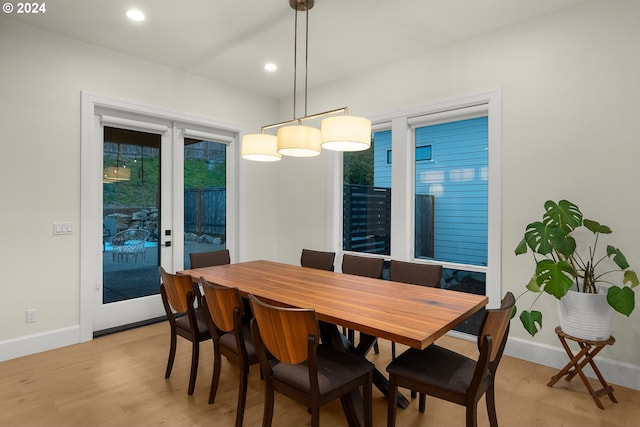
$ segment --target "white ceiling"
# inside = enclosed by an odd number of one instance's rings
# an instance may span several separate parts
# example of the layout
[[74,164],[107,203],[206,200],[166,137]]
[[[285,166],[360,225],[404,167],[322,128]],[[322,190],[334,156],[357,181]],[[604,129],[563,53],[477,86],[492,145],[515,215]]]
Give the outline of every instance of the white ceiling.
[[[293,56],[294,12],[287,0],[56,0],[46,2],[47,12],[37,15],[2,14],[8,18],[190,73],[277,97],[290,95],[293,89]],[[309,15],[308,84],[310,88],[353,75],[470,38],[514,25],[586,1],[580,0],[317,0]],[[135,6],[145,12],[147,19],[141,23],[133,23],[124,16],[124,10]],[[299,40],[298,83],[304,80],[304,40]],[[268,60],[277,63],[280,69],[271,75],[262,69]],[[304,33],[304,13],[299,13],[299,32]]]

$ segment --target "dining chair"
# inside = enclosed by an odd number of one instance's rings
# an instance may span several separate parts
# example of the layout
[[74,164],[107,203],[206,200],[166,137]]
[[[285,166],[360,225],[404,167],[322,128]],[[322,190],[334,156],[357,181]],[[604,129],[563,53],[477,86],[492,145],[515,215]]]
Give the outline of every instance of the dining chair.
[[199,268],[219,265],[230,264],[230,253],[228,249],[224,249],[220,250],[204,252],[189,253],[190,261],[190,268]]
[[258,299],[253,295],[248,295],[255,316],[252,322],[252,330],[263,376],[265,381],[265,401],[262,427],[271,427],[274,408],[274,395],[276,391],[304,405],[311,414],[311,427],[319,427],[320,407],[351,392],[358,392],[362,386],[363,402],[363,418],[365,427],[372,427],[372,378],[373,364],[363,357],[334,349],[319,343],[319,327],[315,311],[311,309],[291,308],[274,306]]
[[399,386],[420,392],[419,412],[424,412],[426,395],[437,397],[466,407],[466,427],[477,427],[477,403],[485,393],[489,422],[492,427],[497,427],[494,386],[496,372],[506,344],[511,316],[515,302],[513,294],[509,291],[502,300],[500,308],[486,310],[481,329],[477,340],[479,355],[477,361],[443,347],[434,344],[423,350],[410,348],[395,359],[387,367],[389,378],[388,413],[388,427],[395,427],[397,387]]
[[[384,258],[376,258],[360,256],[348,254],[344,254],[342,260],[342,265],[341,269],[343,274],[351,274],[359,276],[381,279],[383,274],[384,262]],[[353,343],[355,339],[355,332],[351,330],[342,331],[346,332],[348,339]],[[377,355],[379,352],[379,348],[377,339],[374,344],[374,351]]]
[[[426,264],[407,262],[395,260],[391,260],[389,266],[389,280],[399,282],[423,286],[436,287],[440,287],[440,283],[442,274],[442,266],[438,264]],[[392,360],[395,359],[396,351],[395,342],[391,342]]]
[[334,271],[334,267],[335,253],[333,252],[320,251],[307,249],[303,249],[301,256],[301,266],[319,269],[329,271]]
[[250,327],[242,324],[242,318],[244,306],[242,298],[237,288],[225,287],[209,282],[202,277],[198,280],[203,289],[203,309],[213,343],[213,355],[214,361],[209,403],[214,403],[219,383],[221,368],[221,356],[225,356],[230,361],[239,365],[240,369],[240,377],[235,426],[242,427],[247,392],[248,378],[250,366],[259,363],[256,353]]
[[175,357],[178,335],[192,342],[192,355],[188,394],[192,395],[194,391],[198,367],[199,355],[199,344],[211,338],[202,310],[194,306],[196,291],[190,276],[167,273],[163,268],[159,267],[161,279],[160,291],[167,318],[169,322],[171,335],[169,355],[165,375],[165,379],[170,377]]

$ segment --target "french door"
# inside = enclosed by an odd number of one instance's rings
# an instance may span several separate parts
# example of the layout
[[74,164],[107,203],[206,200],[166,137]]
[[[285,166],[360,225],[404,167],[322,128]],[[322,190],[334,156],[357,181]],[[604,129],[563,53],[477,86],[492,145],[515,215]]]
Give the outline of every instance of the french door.
[[[95,304],[94,331],[99,331],[161,316],[164,312],[159,293],[159,266],[171,271],[174,267],[172,246],[174,202],[170,184],[173,180],[171,162],[171,134],[168,127],[142,131],[124,127],[116,122],[111,124],[108,118],[102,120],[103,145],[102,192],[102,210],[103,236],[101,261],[102,273],[98,283]],[[143,122],[138,127],[143,128]]]
[[95,96],[83,94],[82,141],[80,299],[80,340],[87,341],[96,332],[164,316],[164,309],[159,293],[159,266],[173,272],[189,267],[189,253],[228,248],[233,260],[237,260],[238,158],[236,146],[240,127]]

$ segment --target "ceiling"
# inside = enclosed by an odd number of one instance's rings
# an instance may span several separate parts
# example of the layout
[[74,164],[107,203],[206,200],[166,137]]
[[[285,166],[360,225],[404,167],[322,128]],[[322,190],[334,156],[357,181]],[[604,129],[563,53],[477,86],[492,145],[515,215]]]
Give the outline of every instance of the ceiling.
[[[287,0],[57,0],[46,3],[46,13],[37,15],[2,14],[8,18],[186,72],[276,97],[290,96],[293,90],[293,58],[294,12]],[[308,84],[310,88],[347,77],[435,49],[507,27],[581,3],[587,0],[346,0],[317,0],[309,13]],[[298,38],[298,83],[304,83],[304,38]],[[123,13],[130,7],[140,8],[148,18],[142,23],[130,22]],[[263,65],[270,61],[276,63],[280,68],[271,74],[263,70]],[[299,13],[299,36],[304,34],[304,13]]]

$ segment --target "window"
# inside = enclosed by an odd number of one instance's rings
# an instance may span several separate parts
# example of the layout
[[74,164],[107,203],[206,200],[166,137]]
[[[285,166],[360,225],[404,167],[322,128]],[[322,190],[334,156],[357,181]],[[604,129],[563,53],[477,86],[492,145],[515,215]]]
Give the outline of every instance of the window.
[[[360,252],[384,255],[390,255],[391,213],[391,174],[385,158],[385,151],[374,150],[374,146],[389,146],[391,138],[391,131],[373,133],[371,148],[365,151],[343,153],[343,249],[347,251]],[[375,165],[386,165],[381,167]]]
[[[353,153],[344,153],[342,157],[343,167],[342,203],[335,202],[334,209],[342,208],[343,224],[335,224],[333,229],[341,231],[341,248],[336,238],[335,250],[362,252],[377,254],[385,258],[416,262],[439,263],[444,267],[441,287],[486,295],[490,297],[489,307],[499,306],[501,294],[500,276],[500,94],[498,90],[373,117],[374,129],[372,151],[368,165],[373,168],[370,180],[366,181],[370,199],[374,191],[386,192],[390,194],[389,226],[378,228],[376,233],[370,232],[369,223],[381,221],[381,201],[377,204],[362,203],[358,211],[359,218],[367,219],[369,225],[358,229],[362,236],[379,241],[389,241],[389,249],[379,251],[370,246],[358,247],[352,244],[355,219],[346,187],[354,185],[350,173]],[[479,319],[472,319],[457,329],[475,334]]]
[[[415,184],[414,257],[420,259],[433,259],[437,261],[483,266],[487,266],[488,154],[487,116],[453,121],[414,128],[413,134],[416,147],[415,169]],[[418,148],[425,148],[422,141],[428,141],[438,150],[438,159],[434,162],[425,162],[418,155]]]

